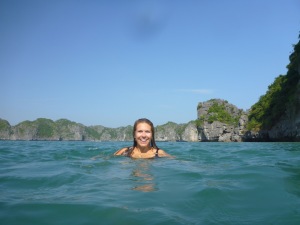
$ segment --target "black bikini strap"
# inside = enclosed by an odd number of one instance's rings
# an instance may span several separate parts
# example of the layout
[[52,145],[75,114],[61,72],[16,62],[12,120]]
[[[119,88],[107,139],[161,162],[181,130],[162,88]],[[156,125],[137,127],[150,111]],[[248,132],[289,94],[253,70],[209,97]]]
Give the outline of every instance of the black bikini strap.
[[156,149],[155,157],[158,157],[158,154],[159,148]]
[[134,148],[132,146],[128,146],[130,147],[127,147],[127,156],[130,157],[131,157],[131,154]]

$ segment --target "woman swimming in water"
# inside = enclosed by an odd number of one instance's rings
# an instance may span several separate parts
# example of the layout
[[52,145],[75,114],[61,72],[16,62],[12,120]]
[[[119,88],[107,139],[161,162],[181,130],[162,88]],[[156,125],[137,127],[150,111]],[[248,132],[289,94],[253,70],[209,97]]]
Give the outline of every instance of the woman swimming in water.
[[145,158],[150,159],[148,158],[165,157],[172,157],[163,150],[158,148],[155,142],[154,133],[154,128],[153,123],[149,120],[145,118],[141,118],[143,119],[138,119],[134,124],[133,130],[133,134],[134,142],[132,147],[126,147],[119,150],[114,153],[114,155],[121,155],[130,157],[135,158]]

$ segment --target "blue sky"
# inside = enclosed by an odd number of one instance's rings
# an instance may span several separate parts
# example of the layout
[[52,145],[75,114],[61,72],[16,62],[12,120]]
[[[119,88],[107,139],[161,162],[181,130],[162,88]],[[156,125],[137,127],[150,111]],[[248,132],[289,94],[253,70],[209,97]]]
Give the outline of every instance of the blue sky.
[[300,29],[300,0],[205,0],[193,1],[165,0],[155,1],[129,0],[125,1],[57,0],[0,0],[0,79],[1,87],[0,106],[0,118],[8,120],[12,126],[24,120],[34,120],[41,117],[55,120],[64,118],[87,125],[102,125],[108,127],[119,127],[133,124],[136,119],[147,116],[156,126],[171,121],[178,123],[185,123],[197,118],[197,103],[214,98],[224,99],[240,108],[247,110],[265,93],[268,87],[278,75],[285,74],[289,56],[293,50],[292,45],[297,43]]

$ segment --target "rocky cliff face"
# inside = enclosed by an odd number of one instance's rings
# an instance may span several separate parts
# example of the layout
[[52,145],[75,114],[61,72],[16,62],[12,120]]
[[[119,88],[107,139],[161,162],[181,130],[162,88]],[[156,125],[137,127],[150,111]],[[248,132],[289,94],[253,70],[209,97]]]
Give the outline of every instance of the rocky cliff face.
[[[268,131],[268,135],[271,140],[277,140],[300,141],[300,80],[299,80],[297,86],[296,85],[295,97],[294,101],[293,101],[289,104],[285,113],[277,123]],[[299,56],[300,51],[298,51],[298,54],[297,59],[294,64],[296,73],[299,79],[300,75],[300,54]],[[300,42],[297,44],[300,45]]]
[[84,140],[86,136],[88,138],[92,138],[91,135],[88,135],[88,128],[81,124],[73,122],[68,120],[62,119],[54,122],[54,121],[47,119],[41,118],[34,121],[26,121],[22,122],[15,126],[10,126],[6,128],[9,130],[10,134],[9,138],[5,138],[1,136],[1,139],[18,140],[52,140],[50,141],[59,140]]
[[8,122],[8,121],[1,119],[0,120],[0,139],[10,139],[11,133],[11,127],[9,123]]
[[99,140],[104,141],[131,141],[132,139],[132,131],[133,127],[131,126],[122,127],[116,128],[108,128],[103,126],[99,126],[91,126],[90,128],[94,130],[98,133],[99,137]]
[[186,141],[195,142],[200,141],[197,139],[199,139],[198,135],[198,130],[195,122],[189,122],[182,133],[181,138],[179,141]]
[[186,124],[178,124],[171,122],[169,122],[163,125],[159,126],[156,127],[155,139],[158,141],[186,141],[193,142],[198,141],[198,131],[195,122],[192,121]]
[[156,129],[156,137],[155,137],[157,141],[175,141],[180,139],[180,136],[175,130],[177,126],[177,124],[170,122],[168,122],[168,123],[162,126],[157,126]]
[[288,105],[287,109],[283,116],[282,116],[278,122],[274,121],[274,126],[269,130],[261,130],[257,132],[251,132],[249,135],[249,131],[246,140],[259,141],[263,140],[264,141],[300,141],[300,81],[297,86],[296,94],[296,98],[294,102]]
[[269,87],[265,94],[261,96],[259,100],[251,108],[249,114],[249,122],[248,126],[251,131],[247,132],[246,140],[253,141],[300,141],[300,40],[298,43],[293,46],[294,50],[289,57],[289,63],[287,66],[288,72],[284,75],[279,75]]
[[198,115],[198,133],[199,131],[198,140],[204,142],[208,141],[215,142],[238,142],[243,141],[245,131],[245,127],[247,123],[248,119],[246,112],[240,109],[224,100],[218,99],[212,99],[205,102],[200,102],[197,107]]

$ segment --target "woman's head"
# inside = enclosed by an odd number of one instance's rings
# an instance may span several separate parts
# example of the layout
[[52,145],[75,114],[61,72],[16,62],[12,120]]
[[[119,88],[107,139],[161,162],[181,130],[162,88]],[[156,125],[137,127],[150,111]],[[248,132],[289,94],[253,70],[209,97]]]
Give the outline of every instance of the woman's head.
[[155,133],[153,123],[149,120],[145,118],[141,118],[141,119],[136,120],[133,127],[133,134],[134,142],[133,146],[135,147],[139,144],[141,145],[145,144],[145,145],[149,143],[150,146],[156,148],[157,148],[155,141]]

